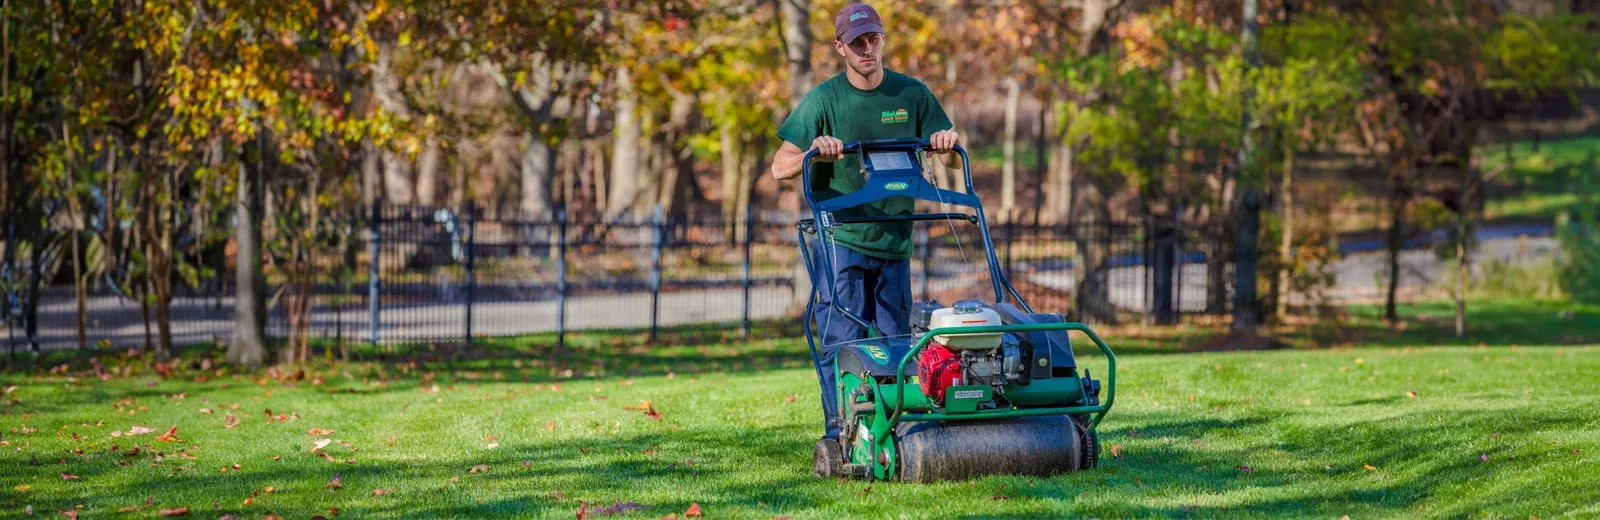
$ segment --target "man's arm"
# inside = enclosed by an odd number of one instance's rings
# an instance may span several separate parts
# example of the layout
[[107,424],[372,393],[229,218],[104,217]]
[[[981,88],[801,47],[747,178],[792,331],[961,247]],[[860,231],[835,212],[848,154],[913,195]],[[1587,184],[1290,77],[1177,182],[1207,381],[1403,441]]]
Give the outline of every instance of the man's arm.
[[[772,160],[771,173],[776,180],[785,180],[801,175],[804,157],[808,151],[802,150],[789,141],[784,141]],[[812,141],[812,149],[818,150],[817,158],[822,161],[831,162],[837,160],[842,157],[844,143],[838,139],[830,136],[821,136]]]

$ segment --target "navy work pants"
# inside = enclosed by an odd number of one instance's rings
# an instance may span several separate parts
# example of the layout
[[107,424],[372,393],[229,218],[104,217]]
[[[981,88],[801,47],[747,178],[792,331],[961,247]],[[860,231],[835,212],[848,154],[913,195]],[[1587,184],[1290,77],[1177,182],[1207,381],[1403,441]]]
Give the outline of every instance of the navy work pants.
[[[838,438],[842,427],[839,414],[835,361],[841,344],[867,338],[868,331],[827,305],[830,301],[875,326],[883,337],[909,333],[909,314],[911,302],[909,263],[908,259],[885,259],[858,252],[844,246],[818,241],[812,249],[813,267],[817,269],[814,281],[820,300],[812,304],[811,318],[814,322],[814,331],[818,339],[818,365],[824,390],[821,397],[825,420],[825,437]],[[830,255],[832,273],[826,272],[821,255]],[[828,276],[833,279],[835,293],[829,293]]]

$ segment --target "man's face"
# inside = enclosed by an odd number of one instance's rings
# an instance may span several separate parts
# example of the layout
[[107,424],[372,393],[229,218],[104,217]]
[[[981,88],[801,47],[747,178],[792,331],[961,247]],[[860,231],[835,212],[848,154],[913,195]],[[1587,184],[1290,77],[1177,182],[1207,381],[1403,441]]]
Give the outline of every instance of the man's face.
[[882,65],[881,59],[885,41],[884,34],[872,32],[861,35],[847,44],[835,40],[836,50],[845,58],[848,66],[858,74],[864,76],[870,76],[880,70]]

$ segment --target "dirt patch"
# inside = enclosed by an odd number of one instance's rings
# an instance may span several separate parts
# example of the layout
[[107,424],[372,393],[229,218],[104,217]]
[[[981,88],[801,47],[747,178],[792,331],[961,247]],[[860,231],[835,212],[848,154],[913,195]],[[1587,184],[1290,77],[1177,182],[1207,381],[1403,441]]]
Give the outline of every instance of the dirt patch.
[[1271,336],[1265,336],[1252,332],[1234,332],[1227,334],[1214,336],[1196,344],[1188,346],[1185,350],[1191,352],[1239,351],[1256,350],[1276,350],[1290,348],[1288,343]]

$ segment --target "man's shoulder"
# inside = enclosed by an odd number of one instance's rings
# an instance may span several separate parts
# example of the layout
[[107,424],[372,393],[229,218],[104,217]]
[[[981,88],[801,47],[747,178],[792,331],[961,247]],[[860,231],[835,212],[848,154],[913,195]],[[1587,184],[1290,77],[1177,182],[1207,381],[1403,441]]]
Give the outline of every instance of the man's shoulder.
[[907,87],[917,89],[931,94],[931,89],[920,79],[905,73],[892,70],[886,68],[885,71],[887,75],[888,79],[899,82]]

